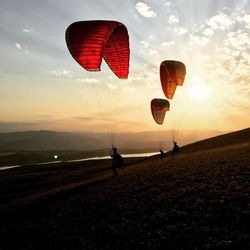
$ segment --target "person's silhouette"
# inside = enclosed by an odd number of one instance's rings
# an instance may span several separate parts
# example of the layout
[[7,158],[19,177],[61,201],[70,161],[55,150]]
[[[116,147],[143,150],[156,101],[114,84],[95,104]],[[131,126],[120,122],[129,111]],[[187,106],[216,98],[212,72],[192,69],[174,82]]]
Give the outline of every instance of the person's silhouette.
[[177,142],[173,141],[173,146],[174,144],[172,151],[172,157],[173,157],[178,153],[180,149],[178,145],[177,146]]
[[165,157],[166,157],[166,153],[161,149],[159,150],[160,152],[160,157],[161,159]]
[[112,166],[113,176],[117,176],[118,174],[117,168],[122,166],[123,164],[123,157],[117,152],[117,148],[116,147],[112,147],[112,151],[110,151],[110,155],[112,158]]

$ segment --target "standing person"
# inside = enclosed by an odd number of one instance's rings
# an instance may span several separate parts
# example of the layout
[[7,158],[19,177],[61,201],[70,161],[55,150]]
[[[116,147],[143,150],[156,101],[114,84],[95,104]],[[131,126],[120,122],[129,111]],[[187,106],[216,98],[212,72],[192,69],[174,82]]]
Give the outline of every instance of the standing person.
[[166,157],[166,153],[161,149],[159,150],[160,152],[160,157],[161,159],[165,157]]
[[177,146],[177,142],[173,141],[173,146],[174,144],[172,151],[172,157],[176,156],[174,155],[178,153],[180,149],[178,145]]
[[117,148],[116,147],[112,147],[112,151],[110,151],[110,155],[112,158],[112,166],[113,176],[117,176],[118,174],[117,168],[122,166],[123,164],[123,157],[117,152]]

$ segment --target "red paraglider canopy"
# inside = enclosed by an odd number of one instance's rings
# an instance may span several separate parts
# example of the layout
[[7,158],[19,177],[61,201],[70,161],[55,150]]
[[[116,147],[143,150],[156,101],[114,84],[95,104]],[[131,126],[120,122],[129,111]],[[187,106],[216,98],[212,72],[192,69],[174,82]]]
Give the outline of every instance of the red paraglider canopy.
[[166,60],[161,63],[160,68],[160,76],[162,88],[165,95],[168,99],[172,99],[174,95],[177,85],[183,85],[186,73],[186,69],[185,65],[181,62],[180,61],[176,61]]
[[169,111],[170,105],[169,101],[165,99],[156,98],[151,100],[151,112],[154,119],[157,124],[163,124],[165,116],[166,111]]
[[129,47],[129,38],[127,28],[122,23],[115,21],[111,21],[95,20],[93,21],[82,21],[73,23],[67,28],[66,33],[66,42],[69,50],[74,59],[85,69],[88,71],[100,71],[101,63],[103,58],[117,77],[123,79],[127,79],[129,71],[129,56],[130,52]]

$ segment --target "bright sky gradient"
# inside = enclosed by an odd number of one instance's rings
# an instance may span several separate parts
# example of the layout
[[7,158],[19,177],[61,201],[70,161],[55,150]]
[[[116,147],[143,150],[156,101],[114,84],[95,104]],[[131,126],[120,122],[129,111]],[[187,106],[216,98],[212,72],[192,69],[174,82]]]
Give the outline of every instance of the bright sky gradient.
[[[187,71],[186,79],[183,86],[177,88],[174,99],[170,101],[170,110],[166,115],[163,127],[167,129],[181,128],[186,129],[194,128],[224,130],[234,130],[250,127],[250,0],[147,0],[143,1],[97,0],[45,0],[39,1],[29,0],[1,1],[0,16],[0,132],[41,129],[63,131],[95,131],[104,132],[112,115],[112,104],[118,104],[118,131],[142,131],[159,129],[152,118],[150,110],[150,101],[154,98],[164,98],[160,83],[159,66],[162,60],[179,60],[186,64]],[[96,20],[116,20],[125,24],[128,30],[130,39],[130,72],[128,80],[119,80],[103,62],[101,73],[90,73],[81,68],[74,60],[68,51],[65,41],[65,30],[73,22],[83,20]],[[99,96],[104,94],[113,97],[106,99]]]

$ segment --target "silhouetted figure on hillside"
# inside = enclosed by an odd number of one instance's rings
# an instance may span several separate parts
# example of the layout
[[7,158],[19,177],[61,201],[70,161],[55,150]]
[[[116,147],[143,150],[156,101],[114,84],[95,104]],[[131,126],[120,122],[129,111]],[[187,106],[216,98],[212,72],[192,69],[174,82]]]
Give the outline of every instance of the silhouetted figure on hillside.
[[173,146],[172,153],[172,157],[173,157],[178,153],[180,149],[178,145],[177,146],[177,142],[173,141]]
[[117,152],[117,148],[116,147],[112,147],[112,151],[110,151],[110,155],[112,158],[112,166],[113,176],[117,176],[118,174],[117,168],[121,167],[123,164],[123,157]]
[[161,149],[159,150],[160,152],[160,157],[161,159],[165,157],[166,157],[166,153]]

